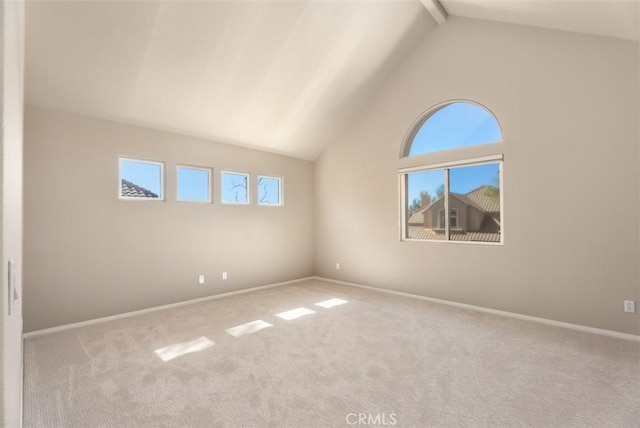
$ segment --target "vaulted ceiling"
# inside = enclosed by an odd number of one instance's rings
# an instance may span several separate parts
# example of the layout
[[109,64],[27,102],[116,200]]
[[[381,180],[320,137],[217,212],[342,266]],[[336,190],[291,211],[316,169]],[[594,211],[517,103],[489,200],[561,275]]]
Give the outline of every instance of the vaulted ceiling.
[[55,1],[27,3],[26,98],[28,103],[129,122],[230,143],[254,147],[313,160],[362,107],[392,68],[394,60],[428,32],[435,23],[420,2],[294,2],[196,1],[66,2]]
[[448,13],[452,15],[489,20],[583,33],[640,41],[640,0],[440,0]]
[[[438,24],[424,6],[433,6],[433,0],[397,1],[178,1],[27,1],[26,103],[208,138],[215,141],[241,145],[312,160],[354,119],[401,59]],[[575,31],[638,40],[638,2],[634,0],[558,0],[441,0],[448,14]]]

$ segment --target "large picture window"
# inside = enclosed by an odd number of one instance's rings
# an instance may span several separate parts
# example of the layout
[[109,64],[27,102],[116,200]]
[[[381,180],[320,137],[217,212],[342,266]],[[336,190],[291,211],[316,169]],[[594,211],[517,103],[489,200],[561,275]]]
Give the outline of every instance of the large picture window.
[[401,171],[402,175],[405,205],[406,218],[403,238],[409,240],[459,241],[501,243],[501,158],[494,160],[483,160],[475,163],[458,166],[454,164],[444,167],[440,166],[435,169]]
[[[503,242],[502,174],[503,154],[499,153],[478,157],[468,157],[470,146],[503,141],[500,128],[492,113],[480,106],[470,102],[453,102],[428,111],[411,131],[402,151],[402,157],[416,156],[414,166],[399,169],[401,198],[402,239],[409,241],[436,241],[499,244]],[[429,162],[434,158],[431,152],[438,152],[439,160],[450,149],[449,162]],[[493,146],[500,150],[502,145]]]

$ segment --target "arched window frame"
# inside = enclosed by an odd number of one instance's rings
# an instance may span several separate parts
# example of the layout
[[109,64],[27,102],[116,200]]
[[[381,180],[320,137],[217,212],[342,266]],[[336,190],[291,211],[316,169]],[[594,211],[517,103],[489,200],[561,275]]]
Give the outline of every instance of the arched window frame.
[[[400,237],[401,241],[437,242],[482,245],[504,245],[504,201],[503,172],[505,141],[503,129],[495,114],[487,107],[477,102],[463,99],[453,99],[435,105],[428,109],[413,122],[405,136],[401,145],[399,165]],[[444,210],[450,213],[449,200],[449,173],[452,169],[469,166],[479,166],[488,164],[498,164],[500,216],[500,237],[499,242],[480,241],[466,241],[452,240],[450,234],[452,229],[449,224],[450,218],[445,217],[446,227],[444,239],[433,240],[412,238],[408,238],[408,209],[409,203],[407,191],[407,179],[409,173],[427,171],[444,171],[445,181],[445,193]],[[474,145],[414,155],[409,155],[411,144],[423,125],[437,112],[447,106],[456,103],[470,103],[482,108],[491,115],[500,129],[502,140],[498,142],[479,143]],[[460,229],[460,217],[456,216],[457,225]]]

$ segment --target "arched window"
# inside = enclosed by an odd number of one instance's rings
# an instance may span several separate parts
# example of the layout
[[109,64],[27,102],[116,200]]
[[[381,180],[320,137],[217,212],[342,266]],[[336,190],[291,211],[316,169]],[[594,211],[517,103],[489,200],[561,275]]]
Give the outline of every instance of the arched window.
[[419,120],[413,128],[404,150],[403,156],[410,156],[477,145],[502,141],[502,135],[500,127],[494,115],[483,107],[475,103],[465,102],[451,102],[432,109]]
[[[502,177],[503,155],[502,132],[497,120],[489,110],[478,104],[467,101],[454,101],[439,105],[429,110],[415,122],[402,146],[401,158],[406,158],[404,164],[409,166],[400,169],[402,224],[402,240],[444,241],[448,242],[503,243]],[[478,150],[476,146],[495,143]]]

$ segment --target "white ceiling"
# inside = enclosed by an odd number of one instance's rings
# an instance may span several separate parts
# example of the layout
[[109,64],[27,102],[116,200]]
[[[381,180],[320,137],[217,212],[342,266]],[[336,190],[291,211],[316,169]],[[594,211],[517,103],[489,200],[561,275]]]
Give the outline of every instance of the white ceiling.
[[640,40],[640,0],[441,0],[442,5],[450,15],[498,21],[568,31],[586,33],[632,40]]
[[55,2],[27,3],[26,98],[28,103],[128,122],[286,154],[313,160],[361,109],[393,67],[398,55],[409,49],[436,24],[420,2],[287,2],[203,1]]
[[[27,1],[26,102],[32,104],[131,123],[281,153],[309,160],[314,160],[361,110],[401,58],[436,25],[420,0],[342,1],[301,0],[291,1],[107,1]],[[638,0],[441,0],[448,14],[639,40]]]

